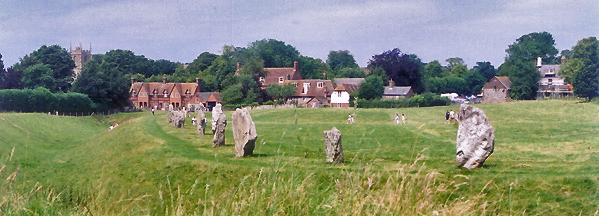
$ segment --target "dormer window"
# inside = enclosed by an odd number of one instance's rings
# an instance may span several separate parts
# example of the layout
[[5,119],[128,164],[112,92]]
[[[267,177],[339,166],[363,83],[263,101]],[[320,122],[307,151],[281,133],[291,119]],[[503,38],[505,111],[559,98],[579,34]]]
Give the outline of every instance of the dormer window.
[[284,81],[284,77],[279,77],[279,83],[283,83]]
[[302,95],[303,94],[307,94],[310,86],[310,83],[303,83]]
[[188,88],[185,92],[186,95],[189,95],[190,93]]
[[317,88],[323,88],[323,82],[317,82]]
[[159,94],[158,93],[157,89],[154,89],[153,91],[153,95]]
[[165,97],[169,96],[167,95],[167,91],[165,88],[163,91],[164,97]]
[[134,90],[132,90],[131,94],[134,98],[136,95],[136,91]]
[[265,82],[265,78],[263,77],[259,77],[259,81],[261,82]]

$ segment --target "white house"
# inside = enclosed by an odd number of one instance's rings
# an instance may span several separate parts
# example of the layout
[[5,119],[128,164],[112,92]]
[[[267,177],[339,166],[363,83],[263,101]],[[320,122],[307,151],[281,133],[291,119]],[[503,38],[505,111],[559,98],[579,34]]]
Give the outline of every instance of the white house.
[[359,90],[359,86],[366,80],[363,78],[335,78],[334,81],[337,85],[337,86],[334,90],[331,95],[331,107],[349,107],[350,97],[350,93]]

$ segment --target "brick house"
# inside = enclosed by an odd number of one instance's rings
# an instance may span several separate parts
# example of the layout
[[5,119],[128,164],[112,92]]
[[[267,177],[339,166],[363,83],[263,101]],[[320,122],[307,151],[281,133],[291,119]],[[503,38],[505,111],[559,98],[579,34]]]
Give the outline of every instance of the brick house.
[[201,103],[206,107],[211,107],[220,102],[220,93],[216,92],[200,92],[199,78],[196,78],[196,83],[168,83],[166,77],[163,77],[163,82],[136,82],[134,78],[132,78],[132,84],[129,92],[131,97],[129,99],[136,108],[154,107],[157,109],[163,109],[171,104],[175,109],[184,106],[189,108],[196,107]]
[[504,76],[494,76],[482,89],[483,98],[482,101],[484,103],[496,103],[507,102],[512,100],[509,95],[511,91],[511,82],[508,77]]
[[[267,73],[266,77],[260,77],[261,86],[264,90],[268,85],[273,84],[277,84],[282,85],[286,84],[289,80],[302,80],[303,78],[300,72],[299,67],[299,63],[295,60],[293,68],[264,68]],[[239,63],[237,67],[240,67]]]
[[307,79],[303,80],[289,80],[284,84],[289,83],[296,86],[296,94],[289,99],[294,102],[298,105],[313,108],[325,106],[329,105],[331,100],[331,95],[335,87],[331,80],[315,79]]

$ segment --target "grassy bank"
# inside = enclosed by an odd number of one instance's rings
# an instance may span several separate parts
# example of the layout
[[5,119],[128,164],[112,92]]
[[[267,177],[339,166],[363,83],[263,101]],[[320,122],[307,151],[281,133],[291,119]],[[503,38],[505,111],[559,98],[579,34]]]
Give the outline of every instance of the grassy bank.
[[[150,113],[123,113],[106,117],[66,117],[37,114],[0,114],[0,155],[3,167],[0,173],[0,212],[23,214],[150,214],[154,215],[223,214],[261,215],[284,214],[300,215],[315,214],[357,215],[361,214],[424,215],[501,214],[582,215],[597,214],[599,201],[599,105],[569,101],[550,100],[476,105],[485,111],[496,131],[495,151],[482,168],[471,171],[457,168],[455,162],[455,144],[457,125],[445,124],[444,115],[447,109],[457,110],[459,106],[398,109],[300,109],[256,110],[251,112],[259,135],[253,157],[235,158],[233,138],[228,125],[226,147],[212,149],[212,133],[200,138],[191,126],[190,118],[185,129],[172,128],[166,122],[164,112]],[[322,131],[337,127],[342,133],[346,164],[332,165],[324,162],[324,140]],[[407,115],[407,125],[395,126],[392,120],[396,112]],[[346,124],[346,115],[354,113],[356,124]],[[116,122],[121,126],[108,132],[108,126]]]

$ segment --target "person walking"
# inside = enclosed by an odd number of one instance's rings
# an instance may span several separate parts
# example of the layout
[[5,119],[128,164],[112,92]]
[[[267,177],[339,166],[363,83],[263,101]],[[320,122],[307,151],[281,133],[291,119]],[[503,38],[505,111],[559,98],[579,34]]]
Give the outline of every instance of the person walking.
[[399,119],[399,114],[397,113],[395,113],[395,119],[394,117],[395,125],[399,125],[400,117]]
[[406,119],[404,114],[402,113],[401,119],[403,123],[404,126],[406,123]]
[[454,120],[455,114],[453,110],[451,110],[450,113],[450,122],[453,123],[454,123]]
[[151,109],[152,115],[156,114],[155,113],[155,110],[153,106]]
[[449,111],[446,110],[445,119],[446,117],[446,124],[449,124],[449,118],[450,114]]

